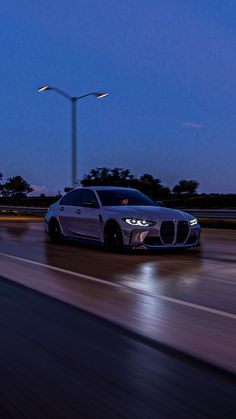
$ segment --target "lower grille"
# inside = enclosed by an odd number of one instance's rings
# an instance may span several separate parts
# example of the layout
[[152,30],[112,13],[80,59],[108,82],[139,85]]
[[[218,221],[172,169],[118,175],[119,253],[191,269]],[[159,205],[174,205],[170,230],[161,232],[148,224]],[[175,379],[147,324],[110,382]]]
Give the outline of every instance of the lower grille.
[[162,246],[163,244],[160,239],[160,237],[152,236],[153,237],[147,236],[146,237],[144,241],[145,244],[152,246]]
[[173,221],[162,221],[160,231],[160,235],[162,240],[164,244],[172,244],[174,240],[175,232],[175,226]]
[[178,224],[177,228],[177,232],[176,243],[182,244],[183,243],[186,241],[189,234],[189,227],[187,221],[179,221]]

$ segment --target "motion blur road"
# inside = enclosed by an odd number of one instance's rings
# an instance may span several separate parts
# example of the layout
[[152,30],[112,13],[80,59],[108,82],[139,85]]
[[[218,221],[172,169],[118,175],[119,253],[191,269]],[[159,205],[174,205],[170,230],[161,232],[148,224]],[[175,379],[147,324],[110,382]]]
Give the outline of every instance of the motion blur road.
[[29,419],[59,419],[63,418],[76,419],[153,418],[235,418],[236,401],[235,396],[235,384],[232,377],[207,366],[163,350],[139,337],[109,323],[56,300],[0,278],[0,338],[1,346],[0,369],[0,419],[22,418]]
[[203,359],[230,371],[236,372],[236,307],[235,303],[236,293],[236,230],[203,229],[202,248],[195,248],[176,253],[170,252],[126,254],[109,254],[98,248],[85,247],[74,243],[56,245],[50,244],[43,231],[43,222],[18,222],[0,221],[0,253],[1,275],[22,284],[98,315],[145,336]]

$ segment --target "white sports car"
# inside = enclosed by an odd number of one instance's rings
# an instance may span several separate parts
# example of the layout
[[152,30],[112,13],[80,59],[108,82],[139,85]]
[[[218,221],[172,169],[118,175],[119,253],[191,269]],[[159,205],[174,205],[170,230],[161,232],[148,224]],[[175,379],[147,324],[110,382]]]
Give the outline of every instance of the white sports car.
[[100,243],[110,250],[118,250],[124,247],[150,249],[191,247],[199,245],[200,233],[200,227],[196,218],[189,214],[178,210],[157,206],[151,199],[136,189],[117,187],[80,187],[71,191],[50,207],[45,217],[45,230],[52,242],[57,242],[63,239],[75,239]]

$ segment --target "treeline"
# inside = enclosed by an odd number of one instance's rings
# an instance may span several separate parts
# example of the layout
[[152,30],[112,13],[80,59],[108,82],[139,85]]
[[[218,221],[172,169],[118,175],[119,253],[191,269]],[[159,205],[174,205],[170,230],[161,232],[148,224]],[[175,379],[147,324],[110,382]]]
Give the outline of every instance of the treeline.
[[[0,183],[0,196],[5,198],[8,197],[19,198],[24,197],[29,193],[33,191],[33,189],[29,183],[20,176],[14,176],[16,177],[8,178],[7,180],[4,184]],[[0,182],[2,181],[3,175],[4,174],[0,173]]]
[[117,168],[111,169],[104,167],[90,170],[89,174],[84,177],[80,183],[84,186],[94,186],[92,185],[101,186],[117,186],[130,187],[138,189],[149,196],[154,200],[166,198],[170,197],[173,194],[181,195],[182,194],[192,195],[196,193],[199,183],[194,180],[182,180],[177,184],[176,184],[172,190],[169,187],[163,186],[161,181],[159,178],[155,178],[150,174],[145,173],[138,178],[131,174],[129,169],[125,169]]
[[[165,206],[180,208],[236,208],[236,194],[198,194],[197,191],[199,184],[196,180],[181,180],[171,189],[163,185],[160,179],[156,178],[149,174],[144,174],[138,178],[131,174],[128,169],[115,168],[111,169],[103,167],[90,170],[88,174],[84,176],[80,183],[84,186],[119,186],[137,188],[150,197],[155,201],[162,200]],[[33,191],[32,186],[20,176],[16,176],[12,178],[8,178],[5,183],[1,183],[3,176],[0,172],[0,205],[17,205],[24,206],[47,207],[58,200],[61,195],[51,196],[46,196],[42,194],[38,197],[28,197],[27,194]],[[70,186],[63,189],[66,192],[70,190]]]
[[236,208],[236,194],[198,194],[197,191],[199,184],[196,180],[180,180],[171,190],[169,187],[163,186],[161,180],[149,174],[144,174],[138,178],[131,174],[128,169],[124,170],[119,168],[110,169],[105,167],[90,170],[89,174],[84,176],[80,183],[84,186],[124,186],[138,189],[147,195],[155,201],[162,200],[165,206],[180,208]]
[[[138,178],[131,174],[130,170],[128,169],[115,168],[111,169],[104,167],[90,170],[89,174],[85,175],[81,182],[82,186],[119,186],[136,188],[142,191],[153,199],[161,199],[169,197],[173,194],[179,195],[184,194],[192,195],[195,194],[198,186],[198,182],[194,180],[181,180],[171,191],[169,187],[163,186],[160,179],[154,177],[150,174],[145,173]],[[0,183],[0,196],[4,198],[12,197],[13,198],[25,198],[27,194],[33,191],[32,186],[20,176],[16,176],[8,179],[4,184]],[[2,180],[3,176],[0,172],[0,181]],[[67,191],[72,188],[66,188],[63,190]]]

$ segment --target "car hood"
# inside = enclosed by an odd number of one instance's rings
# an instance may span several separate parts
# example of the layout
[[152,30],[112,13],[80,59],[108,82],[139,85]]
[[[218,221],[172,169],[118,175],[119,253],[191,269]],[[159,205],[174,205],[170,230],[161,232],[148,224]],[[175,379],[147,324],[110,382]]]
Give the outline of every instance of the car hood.
[[164,207],[152,206],[118,206],[114,207],[104,207],[104,211],[108,216],[108,214],[123,218],[126,217],[140,218],[152,221],[174,220],[189,220],[193,218],[192,215],[179,210]]

